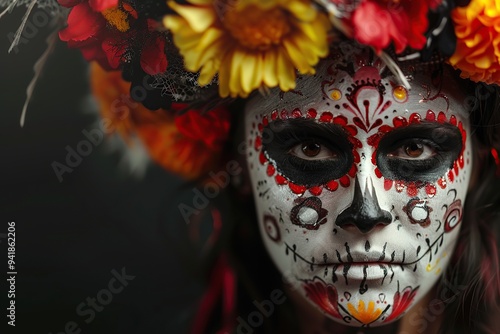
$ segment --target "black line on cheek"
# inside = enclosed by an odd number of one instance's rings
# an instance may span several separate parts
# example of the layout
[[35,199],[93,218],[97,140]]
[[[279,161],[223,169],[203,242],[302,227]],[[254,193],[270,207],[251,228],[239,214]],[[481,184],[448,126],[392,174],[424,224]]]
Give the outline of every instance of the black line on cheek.
[[[429,238],[426,238],[425,240],[428,247],[429,250],[430,248],[431,247]],[[429,262],[432,262],[432,251],[430,251],[429,254]]]
[[270,188],[269,188],[263,192],[261,192],[257,195],[261,198],[264,197],[270,190]]
[[455,201],[457,196],[457,190],[453,188],[449,190],[447,194],[449,196],[452,191],[454,194],[453,201]]

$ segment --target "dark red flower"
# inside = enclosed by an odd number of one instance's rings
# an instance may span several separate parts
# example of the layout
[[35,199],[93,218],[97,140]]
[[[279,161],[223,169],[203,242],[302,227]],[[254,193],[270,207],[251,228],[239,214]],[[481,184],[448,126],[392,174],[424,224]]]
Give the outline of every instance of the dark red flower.
[[67,7],[73,7],[68,16],[67,23],[67,27],[59,32],[59,36],[61,40],[67,42],[69,47],[74,48],[79,48],[87,61],[97,60],[101,66],[107,69],[112,69],[117,68],[118,64],[114,61],[108,61],[108,59],[120,58],[123,49],[120,53],[116,48],[103,48],[103,44],[107,45],[109,39],[106,21],[100,11],[118,6],[118,0],[91,0],[87,1],[59,0],[60,4]]
[[146,74],[152,75],[165,72],[167,68],[167,59],[164,51],[166,39],[160,33],[156,32],[157,24],[155,20],[148,19],[147,21],[148,29],[151,34],[146,42],[143,47],[141,53],[140,61],[141,67]]
[[[123,3],[118,0],[58,0],[61,5],[67,7],[72,7],[67,20],[67,27],[59,32],[60,39],[68,43],[68,47],[80,49],[86,61],[96,61],[106,70],[116,69],[120,66],[122,57],[127,48],[137,47],[129,41],[141,41],[139,46],[141,67],[146,73],[152,75],[165,72],[167,67],[167,60],[165,52],[165,39],[161,33],[156,31],[156,22],[148,18],[139,18],[137,12],[128,3]],[[133,25],[137,28],[132,29],[132,22],[142,19],[141,24]]]
[[[228,109],[223,107],[219,107],[203,113],[198,110],[190,110],[175,117],[175,124],[180,133],[186,138],[192,141],[198,141],[204,144],[205,147],[213,151],[220,151],[226,140],[229,132],[230,124],[230,114]],[[172,110],[180,110],[186,107],[188,105],[177,103],[172,103]]]
[[[93,94],[96,98],[103,118],[111,122],[109,128],[120,135],[128,144],[132,144],[136,135],[143,143],[153,161],[169,171],[190,180],[198,179],[219,168],[222,161],[222,149],[228,136],[231,116],[229,111],[225,106],[220,106],[202,114],[201,110],[189,109],[187,104],[172,104],[171,109],[152,112],[142,105],[134,102],[128,94],[131,84],[124,80],[120,71],[106,71],[94,63],[91,67],[91,81]],[[179,111],[185,112],[177,116]]]
[[398,318],[409,306],[412,302],[417,292],[419,287],[413,289],[408,286],[401,292],[397,291],[394,297],[394,300],[392,308],[392,312],[389,316],[384,322],[388,322]]
[[311,281],[304,284],[304,288],[307,294],[307,297],[317,305],[323,310],[332,316],[341,319],[342,317],[338,310],[338,295],[337,291],[333,285],[326,284],[322,281],[316,278],[316,281]]
[[423,0],[419,1],[415,0],[387,1],[383,0],[363,0],[348,20],[348,24],[352,26],[354,38],[363,44],[374,47],[378,53],[388,47],[393,41],[396,53],[401,53],[407,46],[416,49],[421,49],[425,46],[426,40],[425,33],[428,26],[428,21],[427,16],[429,9],[435,9],[440,2],[436,0]]

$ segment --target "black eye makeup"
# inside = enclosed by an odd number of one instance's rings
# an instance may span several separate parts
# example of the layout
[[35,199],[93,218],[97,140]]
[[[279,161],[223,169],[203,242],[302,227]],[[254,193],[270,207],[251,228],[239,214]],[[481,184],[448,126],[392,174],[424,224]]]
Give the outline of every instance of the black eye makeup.
[[270,123],[263,130],[262,138],[264,151],[270,161],[274,162],[278,171],[295,183],[306,186],[316,186],[341,177],[349,171],[353,163],[352,146],[348,139],[348,135],[340,125],[319,123],[311,119],[297,118],[298,119],[277,120]]
[[392,180],[434,182],[445,174],[451,168],[462,150],[462,138],[459,129],[451,124],[433,123],[421,123],[393,130],[385,135],[380,141],[377,150],[376,160],[378,168],[385,177]]

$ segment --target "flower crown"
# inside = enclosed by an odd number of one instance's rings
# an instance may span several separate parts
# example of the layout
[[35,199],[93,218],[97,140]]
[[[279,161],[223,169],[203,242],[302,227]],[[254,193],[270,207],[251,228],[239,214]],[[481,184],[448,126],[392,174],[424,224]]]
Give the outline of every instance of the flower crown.
[[[346,38],[372,48],[400,79],[402,84],[408,86],[395,61],[417,60],[423,62],[433,61],[436,55],[460,71],[462,77],[489,84],[500,84],[500,6],[497,0],[438,0],[168,0],[0,0],[0,6],[7,7],[6,11],[17,5],[28,5],[28,13],[36,4],[62,19],[65,26],[57,35],[71,47],[80,49],[86,60],[96,62],[101,66],[93,66],[93,92],[99,102],[103,115],[115,121],[117,131],[126,138],[133,134],[143,141],[153,159],[166,168],[189,178],[194,178],[213,168],[219,158],[230,127],[229,103],[237,98],[246,98],[254,91],[277,87],[284,92],[294,90],[297,75],[314,74],[317,62],[328,55],[330,46]],[[126,115],[115,111],[117,97],[127,95],[133,103],[128,103]],[[11,49],[19,43],[22,28],[14,38]],[[168,112],[151,111],[161,109]]]

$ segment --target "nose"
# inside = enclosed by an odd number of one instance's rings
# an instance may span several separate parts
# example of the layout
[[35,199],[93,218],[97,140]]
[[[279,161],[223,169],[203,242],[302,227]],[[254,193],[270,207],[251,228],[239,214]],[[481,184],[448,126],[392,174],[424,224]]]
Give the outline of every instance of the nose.
[[342,228],[351,225],[355,226],[363,233],[367,233],[373,229],[376,225],[389,225],[392,221],[392,215],[388,211],[380,209],[375,189],[372,183],[370,192],[368,188],[368,182],[366,182],[364,196],[363,194],[357,176],[355,179],[355,185],[353,200],[350,206],[343,211],[338,217],[336,221],[336,225]]

